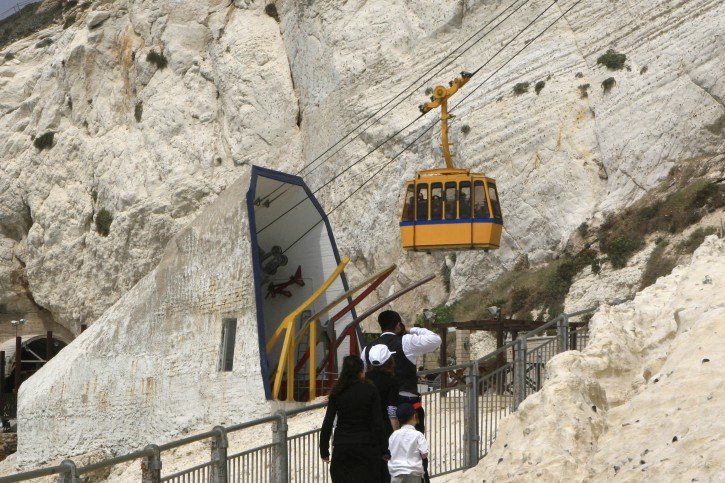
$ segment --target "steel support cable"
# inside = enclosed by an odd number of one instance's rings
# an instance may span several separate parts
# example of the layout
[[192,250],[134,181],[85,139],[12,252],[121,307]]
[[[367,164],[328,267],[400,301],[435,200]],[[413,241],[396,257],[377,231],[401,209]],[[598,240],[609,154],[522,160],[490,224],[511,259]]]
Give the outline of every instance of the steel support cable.
[[[361,162],[387,142],[405,130],[420,119],[425,116],[425,114],[421,114],[405,126],[387,138],[367,153],[362,157],[326,182],[314,190],[311,194],[315,194],[327,186],[345,173],[350,169]],[[262,228],[255,233],[259,234],[278,221],[304,202],[308,198],[303,198],[291,207],[278,216],[273,220]]]
[[[427,114],[423,113],[404,127],[389,137],[369,151],[363,156],[339,173],[334,176],[322,185],[315,189],[312,193],[315,194],[324,188],[355,166],[366,159],[367,157],[400,133]],[[496,52],[482,65],[474,71],[474,75],[487,65],[503,51],[512,42],[521,35],[552,6],[558,2],[554,0],[555,1],[551,4],[523,29],[516,34],[510,41]],[[304,198],[285,211],[255,233],[259,234],[278,221],[304,202]],[[273,191],[269,196],[270,196],[275,192]]]
[[[409,98],[416,90],[424,85],[440,73],[481,41],[523,7],[532,0],[525,0],[502,20],[467,47],[451,58],[437,70],[430,75],[431,71],[441,64],[449,57],[496,21],[508,10],[520,0],[516,0],[451,52],[445,56],[406,88],[386,103],[353,130],[355,130],[368,121],[393,102],[398,97],[402,95],[408,90],[412,88],[409,93],[400,99],[371,124],[349,140],[323,161],[327,161],[360,136],[369,129],[378,123],[404,101]],[[301,169],[300,173],[305,169],[315,163],[322,155]],[[322,162],[308,172],[307,176],[324,164]],[[422,83],[418,84],[422,79]]]
[[[530,45],[539,38],[570,11],[579,4],[583,0],[576,0],[569,8],[562,13],[552,22],[547,26],[538,34],[528,42],[508,60],[487,77],[470,92],[465,96],[448,111],[451,112],[460,106],[464,102],[486,82],[502,69]],[[552,6],[558,3],[558,0],[555,0],[547,9],[534,19],[534,23],[539,18]],[[526,27],[527,29],[533,22]],[[478,72],[480,68],[475,71]]]
[[[513,55],[510,59],[500,66],[471,92],[453,107],[451,111],[462,104],[473,92],[480,87],[502,69],[536,40],[540,37],[583,0],[578,0],[573,4],[546,27],[522,48]],[[441,120],[438,120],[427,128],[419,135],[366,180],[351,193],[326,214],[328,216],[336,210],[353,196],[369,182],[387,167],[404,152],[406,151],[416,143],[431,129]],[[321,219],[305,232],[283,251],[284,254],[314,229],[314,228],[323,221]],[[555,0],[519,33],[517,37],[527,29],[547,11],[559,1]],[[509,42],[501,50],[505,49],[511,42]],[[483,66],[478,68],[475,72],[480,71]],[[490,58],[486,63],[490,62]],[[495,55],[501,52],[499,51]]]
[[[405,152],[415,144],[429,131],[437,124],[441,121],[439,120],[433,123],[424,130],[413,141],[408,144],[374,173],[351,193],[328,212],[326,214],[327,217],[353,196],[378,174]],[[321,219],[313,225],[284,250],[281,252],[284,253],[288,251],[321,223],[324,221]]]
[[[351,138],[323,161],[327,161],[377,123],[405,100],[409,98],[415,91],[441,72],[452,63],[481,41],[510,17],[532,0],[525,0],[502,20],[477,40],[453,57],[435,72],[430,74],[434,69],[442,64],[449,57],[468,43],[499,18],[520,0],[514,0],[510,5],[473,34],[461,44],[435,64],[395,96],[389,100],[323,152],[299,170],[295,175],[300,175],[304,170],[310,167],[349,136],[373,118],[398,98],[410,90],[410,92],[402,98],[370,125]],[[281,184],[269,194],[259,200],[261,204],[281,189]],[[314,172],[321,164],[310,170],[307,174]],[[280,196],[276,196],[272,201],[276,200]]]

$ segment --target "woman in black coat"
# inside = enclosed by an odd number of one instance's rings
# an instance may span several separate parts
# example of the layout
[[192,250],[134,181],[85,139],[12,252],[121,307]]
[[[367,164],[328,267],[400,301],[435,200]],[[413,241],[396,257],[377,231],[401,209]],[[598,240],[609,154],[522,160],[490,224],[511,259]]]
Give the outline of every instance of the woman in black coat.
[[[320,437],[320,455],[323,460],[331,463],[330,472],[333,483],[378,483],[380,479],[380,460],[389,456],[383,423],[378,392],[375,386],[365,380],[362,360],[356,356],[348,356],[343,359],[343,364],[340,376],[330,394]],[[329,443],[335,417],[337,417],[332,455],[330,460]]]
[[[383,344],[378,344],[370,348],[365,354],[367,366],[366,378],[374,384],[378,391],[381,402],[381,414],[385,431],[385,436],[388,440],[394,430],[399,429],[396,413],[398,404],[399,384],[395,377],[394,352],[390,352],[389,348]],[[382,461],[380,483],[389,483],[391,479],[388,470],[387,461]]]

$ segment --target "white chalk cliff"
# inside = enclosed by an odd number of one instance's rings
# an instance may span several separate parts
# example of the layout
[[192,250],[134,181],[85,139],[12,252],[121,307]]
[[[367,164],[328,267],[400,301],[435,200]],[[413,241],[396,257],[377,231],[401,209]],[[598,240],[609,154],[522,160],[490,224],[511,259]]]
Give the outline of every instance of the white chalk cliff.
[[[238,282],[251,276],[245,215],[240,213],[250,163],[290,172],[299,170],[505,8],[511,2],[456,0],[393,2],[382,0],[276,1],[280,21],[265,13],[265,3],[251,0],[222,1],[116,0],[69,5],[64,21],[2,48],[0,67],[0,275],[24,274],[35,303],[50,311],[58,322],[77,332],[80,322],[100,322],[65,352],[74,361],[65,368],[56,360],[22,387],[20,461],[30,464],[104,447],[117,452],[144,444],[133,439],[139,426],[125,427],[141,405],[148,415],[139,421],[149,441],[220,422],[215,407],[229,420],[249,395],[221,376],[212,386],[221,400],[200,390],[191,398],[201,409],[190,417],[181,399],[194,374],[214,372],[218,321],[208,314],[176,322],[160,310],[169,297],[211,287],[213,277]],[[492,280],[525,252],[533,263],[553,256],[582,222],[631,203],[661,181],[674,165],[725,159],[725,87],[723,37],[724,4],[716,0],[626,2],[593,0],[581,3],[462,103],[453,126],[461,164],[498,178],[506,226],[502,248],[496,253],[460,253],[452,269],[450,295],[441,283],[403,299],[400,306],[408,313],[457,297]],[[400,250],[397,223],[402,183],[417,170],[442,164],[433,154],[438,135],[432,130],[330,216],[341,252],[354,260],[348,273],[353,282],[394,261],[400,266],[395,287],[440,269],[442,257]],[[394,111],[304,178],[314,190],[417,116],[417,105],[427,98],[424,85]],[[317,194],[329,211],[435,120],[431,113]],[[534,0],[437,76],[434,83],[445,83],[461,71],[477,69],[551,3]],[[480,72],[460,95],[462,99],[573,3],[559,3]],[[246,418],[268,411],[253,363],[234,372],[252,385],[253,401],[242,414]],[[252,290],[240,290],[240,316],[253,344],[254,323]],[[611,47],[628,56],[625,69],[610,72],[596,60]],[[224,239],[227,246],[206,262],[188,233],[205,240]],[[204,358],[187,367],[162,341],[166,337],[192,353],[199,347]],[[93,221],[102,208],[114,214],[108,237],[96,233]],[[0,303],[20,305],[17,288],[1,283]],[[50,149],[38,149],[33,141],[49,131],[55,134]],[[240,178],[233,191],[240,206],[217,196]],[[166,69],[146,60],[152,50],[169,60]],[[216,227],[204,219],[181,231],[203,212],[205,218],[237,225]],[[530,82],[529,92],[516,96],[511,90],[517,82]],[[239,357],[255,358],[257,346],[238,348]],[[608,93],[600,84],[611,76],[617,83]],[[197,272],[184,272],[181,262],[197,264]],[[133,345],[141,335],[152,336],[148,345]],[[225,268],[223,254],[241,257]],[[239,241],[226,240],[224,230],[234,230]],[[532,88],[538,80],[546,83],[538,94]],[[387,283],[379,292],[381,297],[394,287]],[[191,253],[179,253],[186,239]],[[115,383],[127,375],[136,382]]]
[[[511,3],[498,1],[476,2],[453,0],[391,4],[385,1],[277,2],[281,23],[264,13],[265,4],[251,1],[221,2],[121,1],[84,3],[68,9],[66,28],[58,24],[4,47],[0,62],[0,218],[4,270],[25,271],[33,298],[62,324],[76,330],[80,322],[92,322],[157,263],[164,245],[225,187],[244,172],[239,167],[251,163],[296,172]],[[673,165],[722,155],[725,84],[721,1],[712,0],[621,3],[603,0],[581,3],[461,105],[454,126],[461,163],[498,178],[507,225],[503,248],[496,254],[462,253],[452,271],[452,299],[494,277],[525,252],[536,262],[560,249],[574,228],[597,212],[628,204],[662,179]],[[357,268],[365,273],[395,260],[403,270],[395,284],[405,283],[423,271],[437,271],[442,263],[425,254],[407,254],[398,248],[397,221],[401,183],[417,169],[439,165],[431,147],[438,142],[434,131],[400,157],[331,217],[342,251],[351,255]],[[394,111],[307,177],[315,188],[417,116],[417,105],[427,97],[422,87]],[[435,78],[443,84],[461,70],[475,70],[550,3],[533,0]],[[432,113],[319,193],[329,210],[432,121]],[[559,15],[566,5],[556,5],[480,72],[459,100]],[[595,62],[610,47],[627,55],[627,68],[613,73]],[[96,233],[92,221],[102,208],[114,216],[108,238]],[[446,300],[441,286],[406,304],[411,308]],[[54,132],[54,147],[38,151],[32,138]],[[168,68],[160,69],[146,59],[152,49],[168,58]],[[526,80],[533,88],[515,97],[512,86]],[[600,84],[612,75],[617,85],[606,95]],[[0,297],[12,304],[13,292],[5,288]],[[542,79],[546,85],[537,96],[533,84]],[[466,136],[459,131],[464,123],[472,128]],[[586,99],[578,87],[590,84]]]
[[725,426],[719,416],[725,408],[725,350],[722,345],[722,335],[725,328],[725,241],[711,235],[695,253],[690,263],[679,267],[637,295],[633,301],[600,310],[590,322],[591,337],[589,345],[582,351],[569,351],[554,357],[547,365],[547,379],[541,391],[527,398],[516,411],[501,423],[495,444],[477,467],[449,481],[716,481],[724,475]]

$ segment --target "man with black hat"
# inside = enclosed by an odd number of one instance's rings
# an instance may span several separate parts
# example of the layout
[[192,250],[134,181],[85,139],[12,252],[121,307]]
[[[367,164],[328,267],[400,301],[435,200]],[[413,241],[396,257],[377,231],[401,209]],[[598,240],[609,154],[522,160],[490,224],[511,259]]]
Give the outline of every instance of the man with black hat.
[[418,356],[435,351],[441,345],[441,339],[439,335],[427,329],[419,327],[414,327],[407,331],[399,314],[391,309],[379,313],[378,320],[382,333],[378,338],[366,346],[362,353],[362,358],[367,367],[372,365],[368,355],[370,350],[376,344],[385,344],[393,354],[395,361],[395,374],[399,384],[399,403],[409,402],[416,410],[417,422],[415,428],[421,432],[425,433],[425,414],[418,389],[417,362]]

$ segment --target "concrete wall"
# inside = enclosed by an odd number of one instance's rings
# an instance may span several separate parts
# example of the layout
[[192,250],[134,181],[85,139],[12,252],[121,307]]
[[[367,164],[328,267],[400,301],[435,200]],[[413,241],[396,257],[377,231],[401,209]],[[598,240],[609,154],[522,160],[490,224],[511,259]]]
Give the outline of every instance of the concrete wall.
[[[240,422],[269,414],[271,404],[265,399],[260,367],[247,212],[245,200],[249,176],[247,172],[204,211],[200,217],[170,242],[158,267],[146,276],[73,343],[21,387],[19,405],[18,464],[38,464],[103,448],[113,452],[121,452],[169,440],[185,431],[195,432],[220,423]],[[238,323],[233,372],[217,372],[223,317],[237,317]]]

